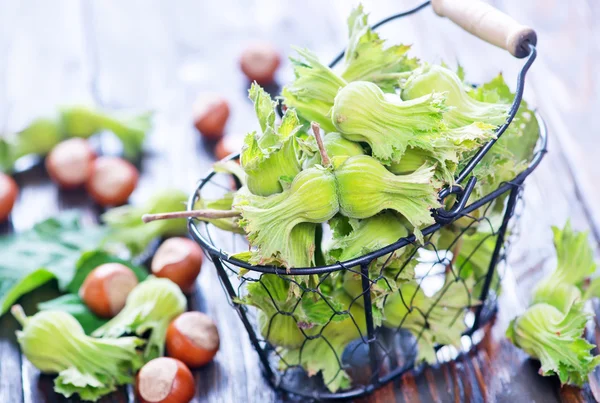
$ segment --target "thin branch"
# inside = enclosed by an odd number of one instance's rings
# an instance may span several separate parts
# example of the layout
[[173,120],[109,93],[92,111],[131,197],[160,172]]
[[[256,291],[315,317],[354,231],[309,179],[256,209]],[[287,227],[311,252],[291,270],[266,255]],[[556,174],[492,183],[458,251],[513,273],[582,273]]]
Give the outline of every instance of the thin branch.
[[24,311],[22,307],[23,306],[16,304],[18,305],[13,305],[11,308],[11,313],[20,324],[24,328],[28,320],[27,316]]
[[242,215],[239,211],[229,210],[201,209],[203,210],[195,210],[174,212],[153,214],[146,214],[142,216],[142,222],[147,223],[158,220],[185,218],[204,218],[209,219],[230,218]]
[[330,159],[328,156],[325,148],[323,142],[320,132],[320,127],[318,123],[312,121],[311,125],[315,139],[316,139],[320,154],[321,154],[321,165],[325,167],[329,166],[331,163]]

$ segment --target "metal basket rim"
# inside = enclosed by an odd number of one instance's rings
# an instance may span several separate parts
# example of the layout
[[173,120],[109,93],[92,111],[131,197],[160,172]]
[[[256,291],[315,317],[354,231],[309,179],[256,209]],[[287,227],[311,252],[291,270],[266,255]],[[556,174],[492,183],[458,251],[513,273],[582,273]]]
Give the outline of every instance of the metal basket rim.
[[[286,275],[304,275],[329,273],[364,264],[415,242],[415,234],[400,239],[396,242],[373,252],[353,259],[324,266],[286,269],[282,267],[255,265],[233,258],[222,250],[216,247],[200,233],[196,220],[188,218],[188,228],[191,235],[211,256],[215,256],[222,260],[241,268],[256,272]],[[494,191],[465,207],[459,215],[451,221],[454,221],[477,209],[485,204],[516,186],[520,186],[523,182],[537,167],[546,153],[548,136],[546,123],[536,110],[535,115],[539,127],[538,140],[538,150],[526,169],[510,181],[506,182]],[[199,181],[194,191],[188,199],[187,210],[191,210],[198,199],[202,188],[217,172],[210,170],[204,178]],[[435,223],[422,230],[423,236],[428,235],[440,229],[443,225]],[[239,158],[239,154],[230,155],[229,159]]]

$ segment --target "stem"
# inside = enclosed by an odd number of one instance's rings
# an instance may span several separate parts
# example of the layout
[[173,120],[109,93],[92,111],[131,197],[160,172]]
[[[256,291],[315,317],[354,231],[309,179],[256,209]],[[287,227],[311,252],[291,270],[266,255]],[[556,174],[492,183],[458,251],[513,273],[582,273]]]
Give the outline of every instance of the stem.
[[315,139],[316,139],[322,161],[321,162],[324,167],[330,166],[331,162],[327,154],[327,152],[324,146],[322,138],[320,132],[320,127],[318,123],[312,121],[311,125]]
[[15,318],[21,325],[23,327],[25,327],[28,320],[27,316],[24,311],[22,307],[23,306],[16,304],[18,305],[13,305],[11,308],[11,313]]
[[201,209],[203,210],[196,210],[173,212],[153,214],[144,214],[142,217],[142,222],[147,223],[158,220],[185,218],[195,218],[193,217],[211,219],[228,218],[237,217],[241,215],[240,211],[232,210]]

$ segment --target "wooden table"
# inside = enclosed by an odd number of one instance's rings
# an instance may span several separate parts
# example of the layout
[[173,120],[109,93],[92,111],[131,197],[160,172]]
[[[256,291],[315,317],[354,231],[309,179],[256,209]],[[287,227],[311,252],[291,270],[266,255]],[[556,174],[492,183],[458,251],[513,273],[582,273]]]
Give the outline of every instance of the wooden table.
[[[312,49],[327,61],[345,44],[345,18],[351,6],[342,0],[333,2],[309,1],[144,1],[7,0],[0,2],[0,129],[17,130],[35,117],[54,112],[58,105],[85,102],[109,108],[155,109],[156,125],[147,142],[140,185],[131,202],[140,202],[158,187],[175,186],[189,191],[211,163],[210,145],[203,144],[190,123],[191,103],[200,92],[213,91],[224,94],[233,106],[227,136],[238,138],[255,127],[251,106],[245,95],[248,84],[238,69],[237,58],[247,42],[259,39],[271,41],[288,55],[292,44]],[[531,287],[544,272],[552,269],[551,224],[562,225],[569,216],[576,228],[592,230],[594,243],[600,242],[600,213],[594,208],[600,192],[592,185],[600,182],[600,170],[595,167],[600,149],[597,120],[600,109],[600,23],[600,3],[594,0],[494,0],[495,5],[538,30],[540,54],[527,81],[526,99],[538,106],[550,126],[550,153],[528,182],[525,194],[526,208],[521,218],[523,233],[510,258],[511,270],[504,280],[504,295],[494,329],[478,348],[452,363],[425,369],[422,373],[406,375],[363,401],[383,402],[478,401],[518,402],[591,401],[600,399],[600,370],[596,370],[584,389],[561,388],[556,379],[538,377],[536,364],[502,338],[508,320],[525,307]],[[199,282],[199,290],[191,301],[192,307],[206,311],[218,321],[223,344],[215,362],[196,372],[198,402],[269,402],[287,398],[274,392],[261,376],[256,355],[238,318],[227,303],[211,264],[205,264]],[[487,80],[501,69],[512,84],[521,62],[465,33],[428,10],[382,29],[383,36],[414,45],[413,54],[426,60],[462,63],[471,82]],[[52,392],[52,378],[43,376],[19,353],[14,339],[15,321],[9,316],[0,317],[0,403],[65,401]],[[17,176],[22,192],[11,221],[17,232],[60,210],[76,208],[94,220],[98,211],[82,192],[60,192],[50,183],[42,168]],[[417,4],[412,1],[365,1],[374,21]],[[36,302],[57,295],[51,285],[21,301],[30,310]],[[113,394],[101,401],[133,401],[131,388]],[[293,76],[287,61],[279,71],[279,83],[285,83]],[[592,333],[600,343],[600,334],[592,328]]]

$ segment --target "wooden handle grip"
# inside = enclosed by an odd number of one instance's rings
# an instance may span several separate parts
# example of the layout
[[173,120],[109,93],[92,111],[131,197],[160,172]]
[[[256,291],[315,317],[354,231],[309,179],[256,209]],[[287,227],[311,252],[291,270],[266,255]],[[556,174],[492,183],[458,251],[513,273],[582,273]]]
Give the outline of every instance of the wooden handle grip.
[[510,17],[490,5],[479,0],[431,0],[432,7],[439,16],[448,18],[461,27],[472,34],[492,44],[507,50],[514,56],[518,58],[526,57],[530,52],[528,44],[537,44],[537,37],[535,31],[531,28],[520,24]]

